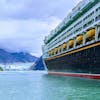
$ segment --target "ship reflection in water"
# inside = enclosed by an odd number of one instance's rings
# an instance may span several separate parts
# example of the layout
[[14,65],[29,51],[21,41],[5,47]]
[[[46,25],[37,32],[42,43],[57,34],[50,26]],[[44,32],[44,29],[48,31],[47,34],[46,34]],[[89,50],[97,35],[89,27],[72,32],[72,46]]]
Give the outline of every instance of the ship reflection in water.
[[81,78],[68,77],[56,76],[51,76],[47,74],[46,73],[48,72],[40,71],[22,71],[16,72],[10,71],[8,72],[1,72],[0,75],[0,100],[35,100],[99,100],[100,98],[100,80],[87,79]]

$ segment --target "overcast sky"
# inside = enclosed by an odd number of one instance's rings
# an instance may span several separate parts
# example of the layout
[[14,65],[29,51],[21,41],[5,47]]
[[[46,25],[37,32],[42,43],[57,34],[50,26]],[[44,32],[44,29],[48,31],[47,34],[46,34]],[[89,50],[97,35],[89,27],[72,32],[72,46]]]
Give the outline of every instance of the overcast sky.
[[50,31],[51,30],[55,28],[71,10],[80,0],[0,0],[0,48],[13,52],[22,52],[20,51],[28,52],[34,55],[39,57],[42,53],[41,47],[43,43],[44,37],[48,35]]

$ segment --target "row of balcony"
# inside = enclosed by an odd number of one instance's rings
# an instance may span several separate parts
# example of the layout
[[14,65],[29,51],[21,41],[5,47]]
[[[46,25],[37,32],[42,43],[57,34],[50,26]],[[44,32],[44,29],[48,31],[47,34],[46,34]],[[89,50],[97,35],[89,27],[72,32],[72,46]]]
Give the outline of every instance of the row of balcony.
[[48,57],[50,57],[58,55],[60,53],[67,52],[77,48],[78,47],[80,47],[89,43],[92,43],[95,39],[96,35],[98,39],[100,38],[100,32],[98,33],[98,37],[96,34],[96,30],[93,28],[91,29],[89,29],[86,33],[77,35],[77,36],[64,43],[53,49],[49,51],[48,52]]

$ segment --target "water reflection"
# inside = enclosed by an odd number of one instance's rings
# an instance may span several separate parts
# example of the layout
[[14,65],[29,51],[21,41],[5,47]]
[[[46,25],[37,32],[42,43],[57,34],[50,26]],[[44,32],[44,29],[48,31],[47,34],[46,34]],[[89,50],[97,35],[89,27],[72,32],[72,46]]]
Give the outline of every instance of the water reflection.
[[79,78],[54,76],[50,76],[46,74],[44,73],[46,72],[38,72],[28,71],[29,72],[24,71],[26,72],[4,72],[0,73],[0,100],[20,100],[18,99],[25,100],[93,100],[94,97],[94,100],[99,100],[100,90],[100,80],[87,79]]

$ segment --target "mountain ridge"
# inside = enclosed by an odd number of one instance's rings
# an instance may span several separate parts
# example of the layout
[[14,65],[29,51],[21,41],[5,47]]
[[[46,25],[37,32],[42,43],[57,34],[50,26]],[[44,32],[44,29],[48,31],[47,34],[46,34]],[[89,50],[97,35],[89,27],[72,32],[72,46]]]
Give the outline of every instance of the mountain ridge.
[[45,70],[45,65],[44,67],[42,56],[39,58],[38,58],[34,65],[31,66],[31,69],[34,70]]
[[35,56],[33,56],[30,54],[26,52],[13,52],[11,53],[3,49],[0,49],[0,63],[9,63],[22,62],[24,63],[29,62],[34,62],[39,58]]

